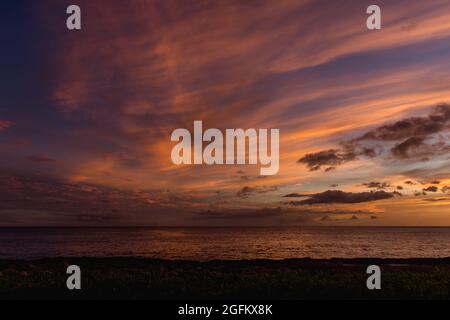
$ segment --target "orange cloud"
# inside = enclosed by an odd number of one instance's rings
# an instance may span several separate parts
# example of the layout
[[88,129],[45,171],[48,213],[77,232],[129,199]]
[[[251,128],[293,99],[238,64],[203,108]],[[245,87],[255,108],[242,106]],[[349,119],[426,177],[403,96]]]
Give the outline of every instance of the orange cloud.
[[[326,177],[309,171],[296,163],[302,155],[332,148],[340,142],[393,120],[422,115],[434,104],[450,101],[448,56],[450,32],[450,8],[447,0],[409,1],[407,6],[400,2],[382,1],[383,29],[374,33],[365,28],[367,1],[332,2],[328,1],[268,0],[254,2],[231,0],[185,4],[179,1],[136,1],[128,3],[126,11],[121,1],[111,1],[107,4],[82,0],[78,3],[83,8],[83,30],[75,33],[57,33],[56,39],[61,49],[55,64],[58,72],[51,92],[62,119],[77,142],[58,163],[70,163],[60,176],[74,183],[87,183],[131,190],[176,190],[181,193],[201,194],[202,201],[169,202],[163,196],[149,199],[153,203],[164,203],[168,206],[202,207],[228,201],[240,208],[276,207],[285,189],[297,192],[300,187],[316,193],[325,192],[331,183],[343,185],[346,192],[356,192],[356,186],[375,178],[411,177],[423,170],[444,179],[448,161],[440,159],[432,164],[412,164],[404,168],[369,159],[356,163],[345,163],[340,170],[327,172]],[[280,128],[281,140],[280,174],[274,177],[260,179],[253,167],[216,167],[174,166],[170,160],[170,133],[177,128],[191,128],[194,120],[201,120],[209,128]],[[245,187],[255,190],[268,190],[263,196],[255,191],[252,196],[236,199],[236,194]],[[417,200],[404,198],[382,202],[398,204]],[[14,125],[1,119],[0,131]]]

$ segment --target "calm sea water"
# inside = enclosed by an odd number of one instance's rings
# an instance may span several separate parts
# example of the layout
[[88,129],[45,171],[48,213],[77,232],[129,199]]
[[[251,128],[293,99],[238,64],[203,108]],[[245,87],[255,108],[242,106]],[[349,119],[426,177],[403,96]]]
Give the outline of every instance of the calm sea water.
[[419,257],[450,257],[450,228],[359,228],[325,227],[294,227],[290,228],[0,228],[0,259],[15,258],[29,258],[86,256],[95,257],[128,256],[173,259],[209,260],[214,259],[277,259],[309,257],[314,258],[324,258],[339,257],[346,258],[365,257],[396,258]]

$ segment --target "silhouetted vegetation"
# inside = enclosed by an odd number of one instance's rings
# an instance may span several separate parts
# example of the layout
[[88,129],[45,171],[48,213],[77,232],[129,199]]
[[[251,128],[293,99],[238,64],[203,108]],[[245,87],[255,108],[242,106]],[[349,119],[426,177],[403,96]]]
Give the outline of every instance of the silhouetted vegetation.
[[[99,259],[91,258],[61,258],[35,261],[26,261],[0,260],[0,298],[5,299],[245,299],[417,299],[448,299],[450,295],[450,259],[340,259],[322,260],[300,259],[278,261],[268,260],[193,262],[124,258]],[[82,272],[82,291],[70,292],[66,287],[66,267],[72,264],[80,265]],[[366,287],[366,267],[371,264],[376,264],[382,267],[382,290],[369,291]]]

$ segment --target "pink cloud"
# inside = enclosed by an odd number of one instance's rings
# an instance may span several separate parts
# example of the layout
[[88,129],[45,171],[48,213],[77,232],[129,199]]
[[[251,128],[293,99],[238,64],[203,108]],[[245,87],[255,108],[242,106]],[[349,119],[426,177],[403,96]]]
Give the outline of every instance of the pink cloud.
[[0,119],[0,131],[5,130],[15,125],[15,123],[13,121],[5,120]]

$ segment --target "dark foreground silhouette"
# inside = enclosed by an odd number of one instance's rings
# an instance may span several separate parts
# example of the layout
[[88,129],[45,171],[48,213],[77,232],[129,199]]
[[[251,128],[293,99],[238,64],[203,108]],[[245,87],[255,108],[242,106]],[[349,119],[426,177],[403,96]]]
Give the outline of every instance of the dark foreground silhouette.
[[[279,260],[213,261],[205,262],[177,261],[131,258],[59,258],[30,261],[18,260],[0,260],[0,299],[140,299],[163,300],[223,299],[394,299],[450,299],[450,258],[442,259],[337,259],[323,260],[301,259]],[[382,270],[382,290],[368,290],[366,284],[367,277],[366,268],[371,264],[379,265]],[[66,270],[69,265],[78,265],[81,269],[82,290],[77,291],[69,291],[66,286],[67,277]]]

